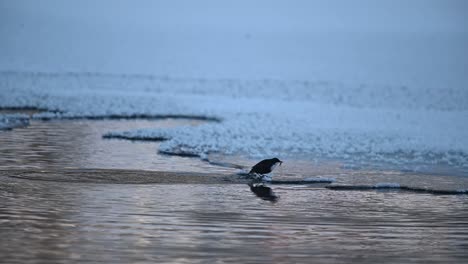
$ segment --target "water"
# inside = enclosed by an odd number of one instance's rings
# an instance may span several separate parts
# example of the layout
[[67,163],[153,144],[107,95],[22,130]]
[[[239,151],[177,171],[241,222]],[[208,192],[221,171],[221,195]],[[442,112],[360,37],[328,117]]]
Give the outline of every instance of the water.
[[463,263],[468,256],[468,198],[464,196],[439,196],[424,194],[389,192],[337,192],[314,187],[293,188],[279,187],[274,190],[281,197],[276,203],[262,200],[254,196],[245,185],[231,184],[224,185],[188,184],[164,185],[69,184],[1,178],[0,193],[2,202],[0,206],[0,256],[9,263],[35,263],[40,260],[48,263],[99,262],[122,263],[212,263],[216,262],[239,263],[347,263],[351,262],[370,263],[396,262],[413,263]]
[[[122,263],[345,263],[353,262],[368,263],[464,263],[468,257],[468,195],[436,195],[395,190],[349,191],[336,191],[323,188],[327,184],[295,185],[269,185],[278,199],[263,199],[255,195],[246,184],[227,184],[222,181],[201,180],[205,172],[217,178],[232,175],[238,170],[213,165],[196,158],[178,157],[157,154],[158,142],[137,142],[102,139],[102,134],[110,131],[159,126],[199,125],[201,121],[170,120],[78,120],[32,121],[30,126],[0,133],[0,249],[1,263],[95,263],[99,262]],[[277,171],[276,178],[284,180],[301,177],[327,177],[336,179],[335,184],[375,184],[379,182],[396,182],[411,186],[425,186],[446,189],[467,188],[467,178],[436,175],[425,175],[396,171],[353,169],[345,168],[341,162],[309,162],[298,160],[289,160]],[[125,184],[139,178],[143,182],[158,182],[155,178],[183,175],[177,171],[191,172],[191,183],[173,184]],[[236,157],[209,156],[212,160],[249,166],[253,161]],[[151,171],[177,172],[162,176]]]
[[111,131],[115,131],[157,127],[167,128],[184,125],[193,126],[199,125],[206,121],[183,119],[165,119],[163,120],[60,120],[44,121],[32,120],[29,127],[15,129],[11,131],[0,132],[0,169],[28,168],[33,169],[92,168],[134,169],[145,170],[182,171],[200,172],[233,173],[232,169],[211,165],[198,159],[157,154],[159,142],[148,142],[107,139],[103,140],[102,135]]
[[[348,162],[338,160],[316,159],[307,159],[303,157],[296,157],[298,158],[281,159],[285,161],[273,174],[273,180],[280,180],[284,181],[309,178],[314,179],[320,178],[333,180],[334,185],[347,186],[375,186],[383,183],[398,184],[409,188],[435,190],[457,192],[467,192],[468,188],[468,177],[464,174],[456,174],[449,170],[443,170],[430,173],[401,170],[396,169],[392,166],[387,167],[357,166],[349,167]],[[241,156],[224,156],[216,154],[208,157],[216,162],[215,164],[239,164],[248,169],[257,162],[245,158]]]
[[[101,136],[111,131],[116,131],[158,127],[163,128],[169,128],[179,126],[198,126],[208,121],[184,119],[172,119],[144,120],[55,120],[49,121],[31,120],[30,126],[9,131],[0,131],[0,170],[10,170],[15,169],[52,170],[94,168],[103,169],[119,169],[203,173],[211,173],[225,175],[239,173],[238,167],[249,168],[257,162],[240,156],[227,156],[215,153],[208,156],[213,164],[195,158],[164,155],[158,153],[159,142],[133,141],[114,139],[103,139]],[[383,182],[397,183],[405,186],[447,190],[468,190],[468,177],[464,176],[458,177],[426,174],[392,170],[375,170],[363,168],[351,169],[344,167],[344,162],[322,160],[314,162],[297,158],[295,159],[286,159],[284,164],[277,168],[274,178],[279,180],[302,179],[310,177],[322,177],[335,179],[337,184],[356,185],[373,185]],[[223,164],[219,166],[214,164]]]

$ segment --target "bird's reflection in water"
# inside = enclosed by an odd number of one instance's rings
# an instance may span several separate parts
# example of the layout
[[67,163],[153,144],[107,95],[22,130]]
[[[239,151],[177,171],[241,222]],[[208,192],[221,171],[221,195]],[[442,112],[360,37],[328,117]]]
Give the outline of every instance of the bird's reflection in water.
[[251,191],[258,197],[264,200],[275,202],[279,199],[279,196],[276,195],[271,188],[266,186],[262,183],[258,184],[253,183],[249,183],[248,186],[249,186]]

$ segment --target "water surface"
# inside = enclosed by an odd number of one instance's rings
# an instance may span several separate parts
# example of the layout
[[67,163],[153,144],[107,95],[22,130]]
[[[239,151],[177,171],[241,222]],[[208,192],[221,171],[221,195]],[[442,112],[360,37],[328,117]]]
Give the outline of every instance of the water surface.
[[96,262],[127,263],[133,262],[144,263],[164,262],[181,263],[213,263],[217,261],[231,263],[347,263],[351,262],[370,263],[388,263],[392,262],[415,263],[463,263],[468,257],[468,196],[440,196],[402,192],[359,192],[347,191],[339,192],[313,187],[278,187],[273,189],[281,198],[274,203],[260,199],[253,195],[246,185],[231,184],[219,185],[202,184],[150,185],[59,183],[2,178],[0,182],[0,232],[0,256],[9,263],[31,263],[39,261],[50,263]]
[[[213,165],[196,158],[161,155],[157,153],[158,142],[144,142],[102,139],[102,135],[110,131],[154,127],[169,127],[183,125],[200,125],[200,121],[167,119],[163,120],[76,120],[32,121],[29,127],[0,132],[0,255],[5,263],[95,263],[99,262],[118,263],[316,263],[464,263],[468,257],[468,195],[436,195],[395,190],[349,191],[337,191],[324,188],[325,184],[271,185],[273,193],[280,199],[262,199],[254,194],[246,184],[231,184],[220,177],[234,177],[238,169]],[[410,186],[449,189],[468,188],[468,178],[421,174],[390,170],[351,169],[336,161],[318,162],[298,160],[288,160],[276,171],[275,178],[282,180],[313,177],[334,178],[337,184],[364,184],[371,185],[381,182],[396,182]],[[241,165],[247,168],[255,161],[237,157],[225,157],[214,154],[208,157],[219,163]],[[181,177],[178,185],[160,177]],[[158,175],[151,171],[177,172]],[[148,184],[127,184],[134,182]]]
[[31,120],[30,125],[24,128],[18,128],[11,131],[0,131],[0,169],[29,168],[33,169],[70,168],[109,168],[172,171],[211,172],[220,173],[232,173],[234,170],[217,166],[213,166],[198,159],[158,154],[159,142],[133,141],[101,138],[106,132],[115,131],[148,128],[169,128],[179,126],[194,126],[202,124],[207,121],[184,119],[168,119],[146,120],[139,119],[135,120],[53,120],[49,121]]

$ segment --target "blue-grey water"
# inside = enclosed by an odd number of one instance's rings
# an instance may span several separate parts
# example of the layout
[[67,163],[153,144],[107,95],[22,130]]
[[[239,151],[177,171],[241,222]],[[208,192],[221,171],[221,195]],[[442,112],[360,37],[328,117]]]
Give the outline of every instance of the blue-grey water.
[[[271,201],[258,198],[246,184],[106,184],[71,182],[57,173],[57,180],[36,180],[8,177],[15,170],[49,171],[79,168],[124,169],[143,170],[180,171],[226,175],[236,173],[235,169],[216,166],[195,158],[164,156],[157,153],[157,142],[136,142],[102,139],[102,134],[114,130],[154,126],[199,125],[196,121],[180,120],[101,120],[97,121],[76,120],[32,121],[29,127],[0,132],[0,262],[7,263],[278,263],[465,263],[468,258],[468,195],[437,195],[396,190],[348,191],[327,190],[323,185],[269,185],[279,199]],[[467,188],[466,178],[440,175],[420,175],[396,171],[349,170],[335,163],[313,164],[316,170],[311,170],[310,162],[289,160],[278,172],[277,177],[281,179],[292,177],[327,177],[336,179],[335,184],[374,184],[380,182],[396,182],[407,185],[438,187],[445,189]]]

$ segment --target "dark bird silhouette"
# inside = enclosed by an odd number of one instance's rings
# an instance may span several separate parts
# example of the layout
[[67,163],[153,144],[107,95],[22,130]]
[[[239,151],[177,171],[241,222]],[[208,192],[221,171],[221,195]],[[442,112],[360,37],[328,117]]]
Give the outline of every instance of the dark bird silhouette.
[[262,175],[267,174],[272,172],[277,165],[281,165],[282,163],[282,161],[277,158],[274,158],[270,159],[266,159],[261,161],[252,167],[252,168],[249,173],[250,174],[258,174]]
[[264,200],[275,202],[279,199],[279,196],[276,195],[271,188],[263,185],[264,184],[256,185],[250,182],[249,186],[251,191],[258,197]]

